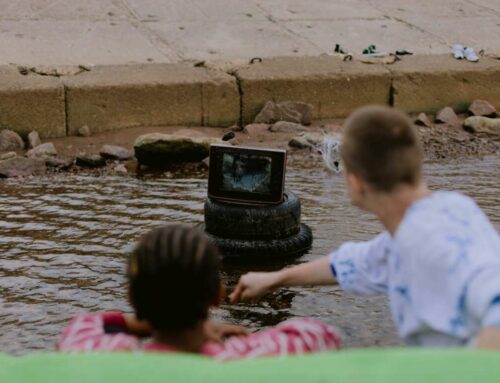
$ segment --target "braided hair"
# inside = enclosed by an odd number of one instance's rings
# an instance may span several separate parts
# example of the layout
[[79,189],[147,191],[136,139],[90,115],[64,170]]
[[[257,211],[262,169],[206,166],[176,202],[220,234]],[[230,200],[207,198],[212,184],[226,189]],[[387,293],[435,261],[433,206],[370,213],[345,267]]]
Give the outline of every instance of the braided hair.
[[131,302],[135,309],[137,318],[147,320],[155,330],[172,331],[191,328],[199,321],[207,318],[210,306],[218,303],[220,284],[220,258],[218,250],[209,240],[203,232],[183,224],[171,224],[151,230],[143,236],[129,258],[128,269]]

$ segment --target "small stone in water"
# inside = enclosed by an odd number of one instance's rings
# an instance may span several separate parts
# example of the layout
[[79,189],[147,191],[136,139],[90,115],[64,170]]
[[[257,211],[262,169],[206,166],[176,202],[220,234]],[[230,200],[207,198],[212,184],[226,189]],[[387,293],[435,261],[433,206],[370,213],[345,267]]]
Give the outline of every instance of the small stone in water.
[[106,163],[104,158],[99,155],[95,154],[81,154],[76,157],[76,165],[81,166],[79,167],[95,168],[105,166]]
[[44,157],[57,156],[57,151],[53,143],[48,142],[50,143],[46,143],[39,145],[32,149],[27,152],[27,156],[32,158],[37,157]]
[[108,159],[127,160],[132,158],[133,156],[131,152],[127,149],[119,146],[111,145],[104,145],[100,150],[100,154],[103,158]]
[[495,107],[488,102],[484,100],[474,100],[474,102],[469,106],[468,110],[472,115],[477,116],[492,117],[496,117],[497,113]]
[[432,128],[432,124],[430,120],[426,114],[424,113],[420,113],[416,119],[415,122],[416,125],[421,126]]
[[228,141],[234,138],[235,138],[235,133],[234,131],[230,131],[225,133],[224,134],[222,138],[223,141]]
[[458,123],[459,121],[458,117],[454,111],[451,107],[446,107],[441,110],[440,110],[436,116],[436,122],[441,123],[449,124],[450,125],[454,125]]

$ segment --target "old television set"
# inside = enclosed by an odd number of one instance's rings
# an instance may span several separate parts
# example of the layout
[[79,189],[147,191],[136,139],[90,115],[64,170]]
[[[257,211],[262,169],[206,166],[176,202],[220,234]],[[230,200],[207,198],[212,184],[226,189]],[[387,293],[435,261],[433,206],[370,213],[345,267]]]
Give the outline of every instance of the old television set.
[[228,146],[224,145],[211,145],[210,149],[208,194],[209,198],[236,204],[277,204],[283,201],[286,162],[286,151],[279,149]]

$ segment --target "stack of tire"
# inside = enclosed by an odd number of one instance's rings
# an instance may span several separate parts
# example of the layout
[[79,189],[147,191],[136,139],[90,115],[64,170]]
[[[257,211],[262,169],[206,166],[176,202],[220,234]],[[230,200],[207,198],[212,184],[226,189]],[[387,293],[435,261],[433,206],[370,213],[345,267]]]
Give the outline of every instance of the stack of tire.
[[292,191],[284,192],[284,200],[280,204],[272,205],[242,205],[227,203],[208,198],[205,203],[205,230],[213,242],[219,247],[224,259],[237,259],[241,260],[258,259],[290,258],[300,256],[309,250],[313,239],[311,229],[305,224],[301,222],[301,206],[299,198]]

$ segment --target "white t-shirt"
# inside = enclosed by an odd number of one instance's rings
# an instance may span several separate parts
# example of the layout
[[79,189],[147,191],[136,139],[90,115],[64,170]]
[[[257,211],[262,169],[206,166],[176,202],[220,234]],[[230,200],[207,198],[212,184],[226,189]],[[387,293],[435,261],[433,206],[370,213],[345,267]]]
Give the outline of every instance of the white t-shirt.
[[347,292],[366,295],[383,293],[388,295],[392,314],[400,335],[409,345],[438,346],[457,346],[464,345],[473,340],[482,327],[500,326],[500,236],[489,220],[472,199],[458,192],[437,192],[415,203],[409,208],[394,237],[386,231],[369,241],[360,243],[348,242],[330,254],[331,267],[341,287]]

